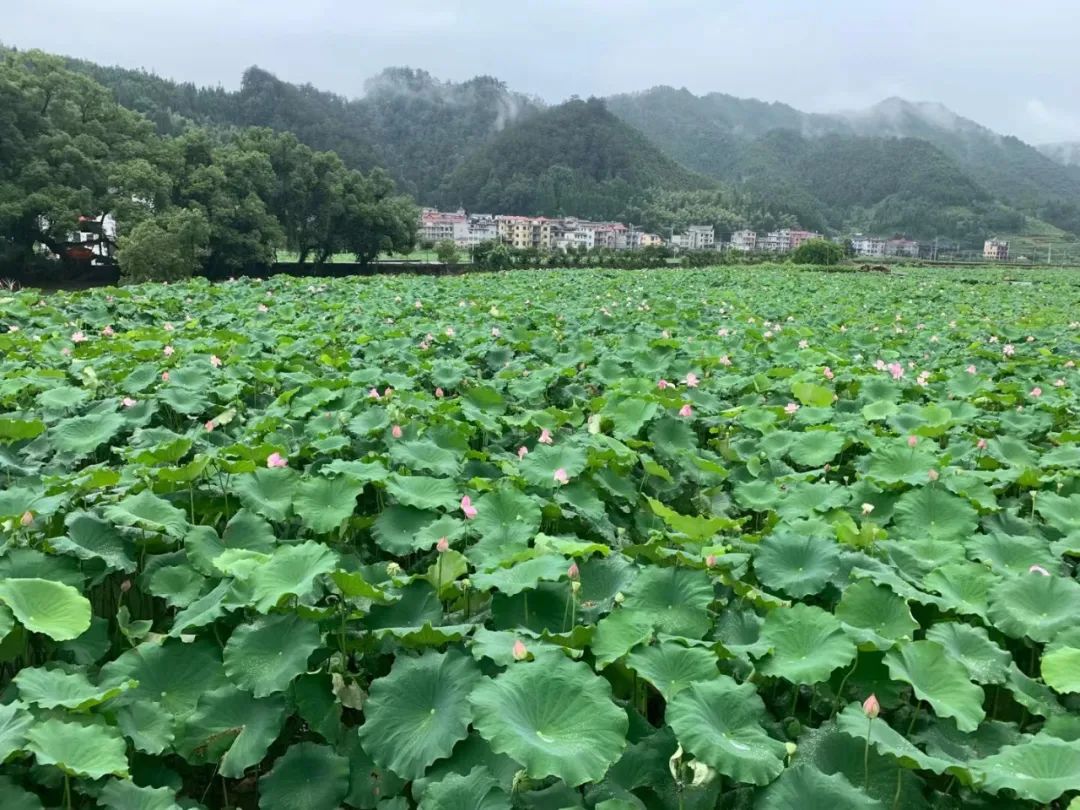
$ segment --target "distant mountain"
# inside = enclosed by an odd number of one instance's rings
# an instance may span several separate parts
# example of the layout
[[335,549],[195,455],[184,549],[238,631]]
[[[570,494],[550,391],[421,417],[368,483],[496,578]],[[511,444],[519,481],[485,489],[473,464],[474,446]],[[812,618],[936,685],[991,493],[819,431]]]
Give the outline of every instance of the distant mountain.
[[464,206],[476,210],[522,214],[569,215],[606,219],[621,216],[632,201],[653,190],[686,190],[714,188],[716,183],[692,172],[661,152],[647,138],[608,111],[603,101],[595,99],[573,100],[507,126],[448,176],[436,196],[444,207]]
[[[1073,202],[1080,203],[1080,169],[1063,168],[1034,148],[1014,138],[1000,135],[937,104],[913,103],[894,97],[863,111],[825,115],[806,113],[784,104],[771,104],[714,93],[701,96],[668,87],[657,87],[645,92],[608,98],[610,111],[644,133],[670,155],[696,171],[727,181],[767,187],[792,196],[808,225],[814,210],[829,223],[883,225],[877,214],[891,211],[884,219],[899,228],[922,236],[975,234],[982,227],[1005,231],[1005,225],[1023,228],[1022,215],[1045,218],[1065,228],[1073,223]],[[921,204],[936,216],[897,217],[899,211],[916,212]],[[879,211],[860,216],[851,209],[882,206]],[[825,174],[814,166],[829,166]],[[946,205],[941,194],[953,197]]]
[[1039,145],[1038,150],[1055,162],[1068,166],[1080,166],[1080,141],[1065,142]]

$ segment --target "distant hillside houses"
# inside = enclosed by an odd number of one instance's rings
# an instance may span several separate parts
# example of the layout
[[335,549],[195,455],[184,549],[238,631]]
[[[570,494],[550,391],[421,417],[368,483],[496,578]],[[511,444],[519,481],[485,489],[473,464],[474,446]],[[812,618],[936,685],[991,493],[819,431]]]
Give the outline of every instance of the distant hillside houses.
[[755,232],[750,230],[743,230],[735,231],[728,246],[734,250],[745,252],[757,252],[786,253],[794,250],[808,240],[824,238],[822,234],[804,230],[782,229],[759,235]]
[[857,234],[852,237],[851,242],[852,249],[857,256],[876,257],[894,257],[899,256],[918,257],[920,252],[920,245],[917,241],[901,238],[887,238],[867,236],[861,234]]
[[605,248],[616,250],[635,249],[664,244],[659,236],[634,229],[620,222],[597,222],[572,217],[564,218],[533,217],[509,215],[471,214],[463,210],[444,212],[428,208],[421,211],[418,235],[420,242],[452,241],[459,247],[468,248],[484,242],[497,240],[509,246],[520,249],[556,250]]

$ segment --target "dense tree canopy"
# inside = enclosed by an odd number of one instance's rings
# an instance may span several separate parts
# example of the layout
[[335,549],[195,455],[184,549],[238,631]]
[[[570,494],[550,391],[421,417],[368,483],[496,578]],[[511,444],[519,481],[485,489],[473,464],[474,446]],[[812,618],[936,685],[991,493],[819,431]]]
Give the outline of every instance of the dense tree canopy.
[[36,52],[8,52],[0,63],[0,260],[10,267],[31,262],[36,244],[62,256],[80,216],[115,217],[120,239],[119,259],[128,278],[179,278],[200,270],[212,275],[230,275],[273,263],[278,249],[286,246],[317,265],[343,251],[366,263],[384,251],[408,251],[414,243],[417,212],[411,202],[395,194],[393,181],[379,168],[367,174],[346,167],[339,155],[314,151],[290,134],[261,129],[230,131],[189,127],[176,136],[159,136],[148,119],[119,105],[110,92],[86,76],[66,69],[61,59]]

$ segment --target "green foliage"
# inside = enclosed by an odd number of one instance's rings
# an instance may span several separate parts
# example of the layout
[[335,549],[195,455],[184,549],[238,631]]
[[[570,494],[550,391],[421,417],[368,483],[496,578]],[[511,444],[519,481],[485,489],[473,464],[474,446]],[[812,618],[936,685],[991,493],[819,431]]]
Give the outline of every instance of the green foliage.
[[119,239],[117,259],[125,279],[132,282],[155,281],[178,281],[197,274],[208,251],[210,232],[205,216],[200,210],[174,209],[156,218],[143,221],[134,227],[130,234]]
[[[1020,286],[1011,270],[838,275],[784,265],[699,270],[522,272],[433,279],[399,276],[311,281],[284,277],[210,285],[200,280],[75,293],[10,292],[0,314],[0,739],[0,807],[168,808],[230,803],[254,809],[577,807],[584,810],[697,807],[1035,807],[1066,804],[1076,791],[1080,585],[1071,572],[1080,544],[1075,313],[1080,297],[1071,275],[1033,271]],[[873,692],[881,710],[871,719],[860,706]]]
[[792,254],[791,261],[798,264],[825,265],[832,265],[840,263],[845,256],[843,247],[837,243],[821,239],[812,239],[802,243]]

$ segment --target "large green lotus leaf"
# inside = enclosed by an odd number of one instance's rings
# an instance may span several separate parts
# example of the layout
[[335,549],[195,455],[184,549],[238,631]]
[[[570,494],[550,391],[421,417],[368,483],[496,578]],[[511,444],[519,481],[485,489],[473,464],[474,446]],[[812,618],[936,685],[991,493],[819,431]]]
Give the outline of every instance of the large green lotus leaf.
[[625,655],[637,645],[650,641],[654,634],[654,617],[648,609],[636,610],[621,608],[598,620],[590,649],[595,657],[597,668],[602,669]]
[[791,388],[792,394],[802,405],[815,408],[827,408],[832,405],[835,395],[832,389],[813,383],[804,381],[792,383]]
[[42,579],[65,584],[80,590],[85,588],[86,578],[82,573],[79,561],[69,557],[43,553],[32,548],[18,547],[9,547],[0,559],[0,581],[10,578],[17,579]]
[[108,782],[97,798],[99,805],[110,810],[182,810],[176,800],[176,791],[169,787],[153,787],[136,785],[133,781],[124,779],[113,779]]
[[771,535],[764,540],[757,549],[754,556],[754,569],[763,585],[769,588],[782,591],[794,597],[801,597],[819,593],[838,571],[840,564],[839,545],[832,540],[811,536],[800,536],[784,532]]
[[788,456],[798,464],[805,467],[819,467],[829,462],[843,449],[845,442],[845,434],[831,430],[815,430],[800,434],[788,450]]
[[947,603],[948,608],[958,613],[978,616],[986,619],[989,605],[989,594],[999,578],[984,566],[971,562],[963,562],[944,566],[927,574],[923,580],[925,587],[940,594]]
[[182,538],[188,530],[189,524],[184,511],[146,489],[135,495],[128,496],[117,503],[104,507],[104,517],[115,524],[163,533],[174,538]]
[[906,601],[887,588],[876,585],[869,580],[864,579],[851,584],[845,589],[835,610],[835,617],[841,621],[849,635],[860,645],[869,645],[878,650],[887,650],[900,641],[910,641],[919,626],[913,617]]
[[53,515],[67,500],[66,496],[60,495],[49,496],[45,494],[45,490],[39,486],[34,488],[11,486],[6,486],[5,490],[0,490],[0,518],[20,518],[25,512],[29,511],[36,517],[47,517]]
[[372,605],[364,624],[371,630],[390,628],[418,628],[424,625],[440,624],[443,619],[443,607],[433,586],[424,580],[414,580],[401,589],[401,599],[386,605]]
[[386,481],[387,492],[399,503],[418,509],[441,509],[450,510],[457,506],[461,497],[461,492],[454,480],[447,478],[437,478],[426,476],[402,476],[393,473]]
[[1005,790],[1011,791],[1019,798],[1048,805],[1066,792],[1080,790],[1080,741],[1067,742],[1044,734],[1039,734],[1016,745],[1004,747],[999,753],[974,763],[973,769],[982,779],[982,788],[995,793]]
[[37,795],[23,788],[7,776],[0,776],[0,805],[6,810],[45,810],[45,806]]
[[313,590],[316,578],[333,570],[338,567],[338,555],[325,545],[312,541],[276,548],[270,559],[255,568],[247,579],[251,586],[252,605],[259,613],[267,613],[286,596],[296,596],[303,600]]
[[295,471],[289,468],[275,468],[273,469],[259,469],[254,472],[237,476],[231,487],[245,507],[270,521],[279,522],[285,521],[289,515],[299,477]]
[[518,663],[493,680],[482,680],[469,697],[474,709],[474,725],[496,753],[504,753],[523,764],[529,776],[539,779],[554,775],[572,786],[599,781],[624,748],[629,724],[626,713],[612,702],[610,685],[584,664],[558,658]]
[[54,719],[36,722],[26,733],[26,750],[34,754],[38,763],[42,765],[54,765],[69,775],[96,779],[109,775],[125,777],[129,774],[125,740],[116,729],[101,725],[82,725]]
[[886,653],[884,661],[893,680],[903,681],[911,685],[917,698],[928,702],[939,716],[955,718],[957,727],[962,731],[974,731],[986,716],[982,706],[984,695],[983,690],[968,679],[968,673],[962,664],[952,658],[943,646],[933,641],[915,641]]
[[120,708],[116,713],[117,725],[126,737],[131,740],[136,750],[151,754],[160,754],[173,743],[174,735],[172,716],[156,703],[146,700],[130,703]]
[[624,608],[649,614],[656,629],[666,634],[691,638],[701,638],[708,630],[710,623],[708,608],[713,599],[713,585],[704,571],[689,568],[652,566],[644,569],[639,575],[625,595]]
[[936,624],[926,631],[925,639],[939,643],[945,649],[949,657],[961,664],[974,682],[986,684],[1002,684],[1006,682],[1009,666],[1012,661],[1010,654],[989,638],[988,633],[984,628],[962,623],[945,622]]
[[466,737],[472,714],[467,698],[479,674],[477,665],[457,649],[444,653],[430,651],[419,657],[398,656],[389,674],[372,682],[369,697],[364,707],[365,723],[360,729],[360,736],[365,749],[377,763],[407,780],[418,779],[435,760],[449,756],[457,742]]
[[633,398],[627,398],[606,403],[600,414],[612,421],[615,436],[620,439],[634,438],[640,431],[642,427],[656,415],[659,406],[656,402]]
[[519,491],[510,487],[503,487],[480,497],[475,503],[478,514],[471,524],[471,530],[479,535],[480,541],[468,550],[468,556],[480,565],[496,565],[502,560],[525,548],[540,528],[541,510],[537,503]]
[[1048,718],[1062,715],[1065,711],[1058,701],[1053,691],[1041,682],[1031,678],[1021,671],[1014,661],[1009,671],[1006,687],[1016,702],[1033,714]]
[[110,687],[94,686],[82,670],[55,668],[24,668],[15,676],[14,681],[19,690],[19,697],[23,702],[47,709],[62,707],[78,711],[84,711],[114,698],[138,684],[133,681],[127,681]]
[[692,684],[673,698],[666,708],[666,719],[686,752],[734,781],[759,785],[768,784],[784,770],[785,743],[768,736],[761,724],[765,717],[765,707],[752,683],[738,684],[728,676],[720,675],[708,682]]
[[390,459],[395,464],[415,471],[430,472],[438,476],[455,477],[461,472],[462,462],[457,453],[438,445],[429,439],[422,440],[407,440],[394,442],[390,449]]
[[1042,677],[1045,683],[1059,693],[1071,693],[1080,692],[1080,649],[1072,647],[1057,647],[1044,653],[1041,658],[1040,665]]
[[148,577],[143,578],[144,587],[149,594],[162,599],[172,608],[186,608],[200,597],[208,585],[208,580],[199,573],[192,566],[186,564],[164,565],[153,570]]
[[281,731],[287,715],[287,704],[284,695],[275,695],[265,698],[257,698],[246,692],[227,685],[200,697],[195,712],[188,718],[174,747],[185,759],[194,764],[218,762],[221,775],[227,778],[241,778],[247,769],[259,763]]
[[0,417],[0,441],[7,443],[35,438],[45,431],[45,423],[39,419],[27,419]]
[[1038,565],[1050,571],[1054,571],[1059,567],[1060,561],[1046,540],[1033,536],[1011,535],[998,531],[988,534],[976,534],[966,540],[965,547],[969,556],[986,564],[996,573],[1002,576],[1021,575],[1028,574],[1032,565]]
[[478,766],[465,775],[451,773],[438,782],[431,784],[425,791],[418,810],[509,810],[511,805],[509,796],[500,788],[486,767]]
[[378,546],[389,553],[401,556],[423,549],[429,548],[437,542],[439,535],[433,535],[427,529],[441,519],[436,512],[421,510],[406,506],[394,504],[384,509],[374,521],[372,532]]
[[220,538],[221,549],[239,548],[267,553],[271,552],[278,542],[271,525],[265,519],[245,508],[236,512],[229,520]]
[[317,625],[294,614],[285,614],[260,617],[253,622],[239,626],[224,647],[223,657],[226,674],[237,685],[252,692],[258,698],[286,690],[294,678],[306,671],[308,658],[321,644],[321,635]]
[[33,578],[7,578],[0,581],[0,602],[4,603],[24,627],[32,632],[40,633],[58,641],[70,640],[78,637],[91,626],[91,603],[72,586],[49,580]]
[[885,810],[885,805],[856,788],[840,773],[828,775],[810,765],[800,765],[785,770],[778,779],[768,786],[754,805],[755,810],[853,810]]
[[857,653],[856,646],[844,631],[840,622],[831,614],[818,607],[796,602],[789,608],[777,608],[767,614],[760,636],[772,653],[761,662],[759,669],[765,675],[780,677],[797,684],[814,684],[827,679],[833,670],[851,663]]
[[55,425],[49,433],[49,438],[53,446],[58,452],[78,457],[88,455],[104,443],[110,440],[124,427],[125,421],[118,413],[106,413],[74,417],[62,420]]
[[218,647],[210,642],[200,641],[189,644],[170,639],[162,644],[146,642],[126,652],[103,667],[99,681],[103,685],[111,685],[133,679],[139,684],[124,695],[124,703],[144,700],[153,702],[165,709],[174,719],[182,721],[195,709],[198,700],[204,693],[228,684]]
[[295,491],[293,502],[293,509],[307,529],[318,534],[334,531],[352,515],[355,509],[357,496],[363,491],[363,485],[355,482],[345,476],[330,478],[316,476],[303,479]]
[[717,676],[717,656],[710,650],[697,647],[688,647],[672,641],[666,641],[657,645],[647,646],[633,651],[627,656],[626,664],[641,677],[653,685],[668,702],[677,694],[695,682],[711,680]]
[[558,486],[553,476],[558,469],[563,469],[570,479],[582,474],[586,466],[586,453],[579,448],[568,444],[555,444],[553,445],[539,445],[522,460],[519,467],[521,475],[532,485],[548,488]]
[[186,607],[176,613],[169,635],[175,638],[192,629],[209,625],[222,616],[229,607],[225,603],[226,598],[233,588],[233,580],[223,580],[203,596],[193,601]]
[[878,448],[871,454],[867,472],[869,477],[882,483],[891,484],[905,483],[918,484],[926,482],[929,470],[936,464],[934,456],[926,451],[921,446],[911,449],[904,444]]
[[674,531],[684,535],[691,541],[704,541],[714,537],[718,532],[732,527],[733,522],[730,518],[722,517],[710,517],[683,515],[654,498],[648,498],[649,505],[655,515],[661,518]]
[[26,736],[26,731],[34,722],[34,717],[20,703],[10,703],[8,704],[0,704],[0,764],[4,761],[14,752],[24,747]]
[[197,392],[189,389],[176,386],[170,386],[160,391],[157,398],[178,413],[189,416],[194,416],[206,410],[209,404],[208,400]]
[[1044,576],[1037,573],[1025,573],[1004,580],[991,591],[988,615],[996,628],[1015,638],[1027,637],[1038,642],[1049,642],[1061,631],[1073,626],[1080,611],[1080,584],[1074,580],[1055,576]]
[[1080,493],[1075,493],[1067,497],[1063,497],[1053,492],[1045,492],[1039,491],[1035,504],[1035,509],[1049,525],[1066,535],[1080,531]]
[[130,573],[137,568],[135,560],[132,556],[129,542],[110,524],[86,512],[76,512],[68,515],[65,521],[68,531],[67,536],[50,539],[50,543],[57,553],[72,555],[83,561],[101,559],[108,569]]
[[940,487],[924,486],[907,492],[899,498],[894,508],[893,521],[900,537],[908,539],[927,538],[945,540],[956,540],[965,539],[975,532],[977,514],[975,509],[964,499],[951,494]]
[[851,703],[837,717],[837,727],[844,733],[861,740],[868,740],[875,750],[884,756],[892,757],[898,760],[904,767],[929,770],[937,774],[942,774],[949,771],[955,775],[966,773],[966,766],[959,764],[952,760],[929,755],[918,748],[905,737],[895,730],[881,716],[870,721],[859,703]]
[[[349,789],[345,802],[348,806],[368,810],[378,807],[380,800],[401,795],[406,783],[392,772],[377,765],[363,748],[358,734],[350,733],[344,736],[337,750],[348,757],[350,774]],[[412,795],[418,798],[417,781],[411,784]]]
[[329,746],[306,742],[293,744],[275,763],[271,771],[259,779],[259,810],[337,810],[349,791],[349,760],[338,754]]
[[472,578],[473,585],[482,590],[498,590],[507,595],[513,595],[529,589],[535,588],[540,581],[556,581],[566,576],[570,563],[568,559],[560,555],[547,554],[520,562],[507,568],[499,568],[489,573],[477,573]]

